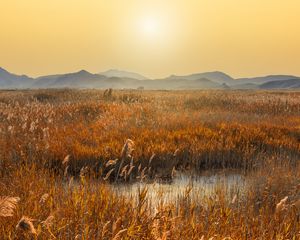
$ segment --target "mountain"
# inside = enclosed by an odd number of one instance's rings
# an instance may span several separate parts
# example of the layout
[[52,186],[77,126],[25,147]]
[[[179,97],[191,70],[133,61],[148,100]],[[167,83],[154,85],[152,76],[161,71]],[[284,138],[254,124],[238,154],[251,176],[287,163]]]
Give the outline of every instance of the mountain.
[[135,89],[139,87],[140,85],[141,80],[134,79],[130,78],[110,77],[108,78],[106,78],[102,80],[100,85],[99,83],[96,87],[97,88],[103,88],[124,89]]
[[167,79],[171,80],[178,79],[195,80],[204,78],[218,83],[226,83],[226,84],[230,83],[235,80],[230,76],[222,72],[218,71],[213,71],[215,72],[209,72],[199,73],[182,76],[170,75]]
[[237,83],[239,84],[235,84],[231,85],[231,88],[234,89],[255,89],[259,88],[259,84],[249,83]]
[[107,77],[113,77],[124,78],[135,79],[141,80],[145,80],[149,79],[144,76],[137,73],[125,71],[115,69],[111,69],[104,72],[98,73],[101,75],[103,75]]
[[237,80],[233,83],[240,84],[250,83],[253,84],[261,84],[272,81],[282,81],[287,80],[300,78],[295,76],[289,75],[269,75],[267,76],[260,77],[248,78],[243,78],[235,79]]
[[99,85],[99,81],[100,81],[107,78],[106,77],[98,74],[93,74],[83,70],[77,72],[64,74],[54,75],[45,76],[37,78],[35,84],[32,85],[33,88],[87,88],[92,88],[96,85]]
[[281,80],[275,81],[271,81],[264,83],[259,86],[260,89],[300,89],[300,80],[298,77],[297,79]]
[[201,79],[192,80],[180,79],[171,79],[149,80],[138,80],[134,83],[134,87],[132,88],[137,88],[142,87],[143,89],[156,90],[165,90],[196,89],[223,89],[227,87],[223,85],[218,83],[217,83],[205,78],[201,78]]
[[141,80],[129,78],[111,77],[107,77],[103,75],[97,74],[93,74],[82,69],[81,71],[73,73],[54,75],[44,76],[37,78],[35,84],[31,87],[36,88],[103,88],[101,89],[108,88],[113,88],[117,89],[128,88],[137,88],[140,84]]
[[207,89],[218,88],[222,88],[220,84],[212,81],[206,78],[201,78],[199,79],[186,81],[186,80],[181,81],[181,83],[179,87],[177,88],[182,89]]
[[300,88],[300,78],[290,75],[272,75],[261,77],[234,79],[225,73],[216,71],[192,74],[184,76],[180,76],[172,75],[166,78],[153,80],[135,73],[117,70],[109,70],[100,74],[94,74],[87,71],[83,70],[77,72],[62,74],[44,76],[36,78],[32,78],[25,75],[17,75],[9,72],[2,68],[0,68],[0,89],[23,88],[96,88],[105,89],[109,88],[120,89],[135,89],[139,88],[144,89],[163,89],[168,90],[191,89],[296,89]]
[[29,77],[25,75],[19,75],[13,74],[0,67],[0,87],[1,89],[14,88],[26,88],[30,86],[34,81],[34,79]]

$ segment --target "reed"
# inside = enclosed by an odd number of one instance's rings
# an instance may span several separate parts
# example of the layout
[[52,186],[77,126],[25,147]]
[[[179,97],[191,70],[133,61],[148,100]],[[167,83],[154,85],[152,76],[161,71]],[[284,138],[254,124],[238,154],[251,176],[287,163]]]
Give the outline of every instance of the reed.
[[[300,170],[299,166],[300,142],[300,92],[222,91],[120,91],[113,91],[109,94],[99,90],[26,90],[20,91],[0,91],[0,239],[229,239],[300,239]],[[110,182],[117,182],[152,181],[156,179],[171,180],[179,171],[198,171],[234,168],[247,175],[248,187],[243,195],[233,194],[229,199],[225,194],[230,190],[221,186],[217,187],[210,197],[204,198],[192,193],[194,188],[188,187],[176,201],[165,202],[161,199],[150,200],[148,188],[141,188],[133,197],[120,195],[111,188]]]

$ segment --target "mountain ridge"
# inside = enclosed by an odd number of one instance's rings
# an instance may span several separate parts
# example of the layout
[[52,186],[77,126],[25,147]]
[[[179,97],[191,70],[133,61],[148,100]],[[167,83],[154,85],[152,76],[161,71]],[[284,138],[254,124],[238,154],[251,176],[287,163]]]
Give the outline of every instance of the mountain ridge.
[[259,88],[262,89],[300,89],[300,78],[296,78],[294,79],[285,80],[271,81],[267,82],[260,85]]
[[29,77],[26,75],[19,75],[12,73],[9,72],[5,69],[1,67],[0,68],[0,88],[7,88],[11,87],[16,88],[22,88],[33,83],[34,79]]
[[146,80],[150,79],[138,73],[127,71],[115,69],[109,69],[109,70],[102,72],[101,72],[97,74],[103,75],[109,77],[114,77],[127,78],[131,78],[141,80]]
[[101,73],[92,73],[83,69],[79,71],[70,73],[47,75],[34,78],[23,75],[19,75],[12,73],[1,67],[0,68],[0,89],[14,88],[18,89],[27,88],[106,88],[133,89],[137,88],[152,89],[290,89],[299,88],[298,79],[300,83],[300,77],[289,75],[270,75],[258,77],[246,78],[239,78],[235,79],[226,73],[219,71],[215,71],[199,73],[195,73],[186,75],[171,75],[165,78],[159,79],[149,79],[137,73],[120,70],[111,69]]
[[210,71],[212,72],[195,73],[181,76],[175,75],[171,75],[165,79],[179,79],[196,80],[201,78],[205,78],[221,83],[225,83],[234,80],[232,77],[225,73],[218,71]]

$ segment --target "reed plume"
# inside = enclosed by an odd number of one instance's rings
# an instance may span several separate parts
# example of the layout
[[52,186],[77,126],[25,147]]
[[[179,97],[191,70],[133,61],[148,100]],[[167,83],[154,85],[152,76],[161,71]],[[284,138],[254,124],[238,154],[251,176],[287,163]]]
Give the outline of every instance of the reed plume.
[[122,149],[121,154],[122,157],[131,157],[131,155],[134,150],[134,143],[131,139],[127,139]]
[[288,196],[284,197],[286,198],[281,199],[279,203],[276,204],[275,213],[278,214],[287,209],[287,205],[286,203],[288,199]]
[[21,199],[17,197],[13,197],[3,196],[5,197],[0,197],[0,216],[3,217],[9,217],[13,216],[13,214],[17,204],[20,200]]

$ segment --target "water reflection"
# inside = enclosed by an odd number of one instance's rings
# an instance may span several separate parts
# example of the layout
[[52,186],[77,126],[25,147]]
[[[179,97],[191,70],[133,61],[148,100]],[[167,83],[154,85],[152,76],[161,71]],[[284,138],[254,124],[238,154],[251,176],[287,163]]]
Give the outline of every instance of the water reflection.
[[148,201],[155,205],[155,204],[162,203],[166,204],[171,203],[175,203],[188,195],[192,199],[215,198],[219,191],[220,192],[225,193],[225,198],[232,199],[233,195],[242,196],[245,191],[247,183],[244,175],[237,173],[226,173],[207,174],[198,176],[185,174],[180,174],[174,178],[171,183],[166,183],[157,181],[149,183],[150,182],[137,182],[130,184],[113,184],[112,187],[116,194],[130,198],[134,201],[136,201],[140,190],[147,186],[147,195]]

